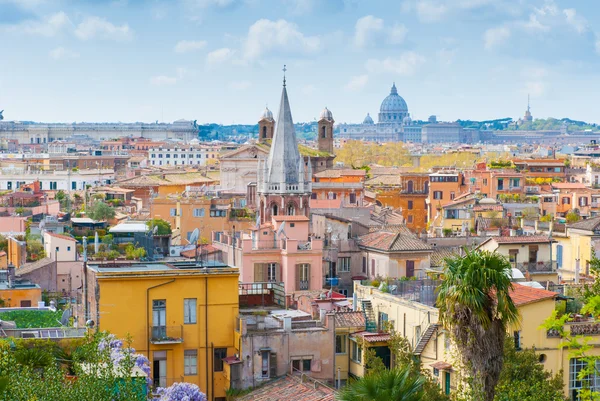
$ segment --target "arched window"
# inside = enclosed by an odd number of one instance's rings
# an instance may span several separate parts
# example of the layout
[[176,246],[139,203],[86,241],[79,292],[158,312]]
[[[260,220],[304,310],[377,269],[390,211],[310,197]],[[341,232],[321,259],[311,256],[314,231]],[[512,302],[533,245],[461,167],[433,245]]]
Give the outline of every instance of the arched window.
[[274,216],[278,215],[278,206],[275,204],[273,204],[272,209],[272,215]]
[[407,183],[407,192],[409,193],[413,193],[414,187],[412,179],[411,181],[410,179]]
[[291,216],[294,215],[295,215],[295,205],[293,203],[289,203],[287,209],[287,215]]
[[262,133],[262,137],[263,139],[267,137],[267,127],[265,126],[263,126]]
[[321,136],[322,138],[326,138],[326,127],[324,126],[322,126],[322,131]]

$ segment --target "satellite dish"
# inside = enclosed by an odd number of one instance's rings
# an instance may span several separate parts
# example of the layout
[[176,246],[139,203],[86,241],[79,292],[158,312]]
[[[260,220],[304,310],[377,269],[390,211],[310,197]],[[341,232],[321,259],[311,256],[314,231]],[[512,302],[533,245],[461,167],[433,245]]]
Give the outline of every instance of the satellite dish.
[[190,245],[192,245],[196,246],[199,238],[200,232],[198,228],[195,228],[190,237],[188,241]]
[[60,321],[63,326],[67,326],[69,325],[69,321],[72,315],[70,309],[67,309],[63,311]]

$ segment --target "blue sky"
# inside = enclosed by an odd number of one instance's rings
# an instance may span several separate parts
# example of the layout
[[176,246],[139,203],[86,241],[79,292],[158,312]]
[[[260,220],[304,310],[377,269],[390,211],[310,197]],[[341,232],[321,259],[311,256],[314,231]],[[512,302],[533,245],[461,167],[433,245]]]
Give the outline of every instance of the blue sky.
[[266,104],[276,113],[280,95],[283,64],[287,64],[288,90],[295,122],[313,120],[325,105],[333,111],[336,122],[360,122],[369,111],[374,117],[394,80],[414,119],[424,119],[434,113],[440,120],[516,118],[524,113],[529,92],[534,117],[566,117],[599,123],[597,94],[600,90],[600,8],[595,0],[271,0],[0,0],[0,106],[7,120],[62,121],[171,121],[182,118],[227,124],[255,122]]

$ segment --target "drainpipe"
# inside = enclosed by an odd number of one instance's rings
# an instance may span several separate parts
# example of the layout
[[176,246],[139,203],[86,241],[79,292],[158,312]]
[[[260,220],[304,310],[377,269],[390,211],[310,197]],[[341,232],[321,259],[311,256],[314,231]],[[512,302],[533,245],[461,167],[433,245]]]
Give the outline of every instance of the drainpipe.
[[[146,319],[146,324],[147,330],[149,330],[150,324],[149,325],[150,319],[149,297],[150,290],[162,286],[172,283],[176,281],[177,280],[173,279],[172,280],[147,288],[146,299],[146,306],[147,310]],[[147,347],[148,359],[150,359],[150,336],[148,332],[147,334]]]
[[209,360],[208,351],[209,351],[208,344],[208,278],[206,275],[205,280],[205,355],[206,353],[205,364],[206,370],[205,375],[206,383],[207,399],[211,399],[208,393],[209,383],[209,365],[208,358]]
[[[210,388],[211,386],[211,393],[213,396],[214,398],[214,370],[215,369],[211,370],[211,383]],[[211,342],[211,354],[213,365],[214,368],[214,344],[215,343]]]

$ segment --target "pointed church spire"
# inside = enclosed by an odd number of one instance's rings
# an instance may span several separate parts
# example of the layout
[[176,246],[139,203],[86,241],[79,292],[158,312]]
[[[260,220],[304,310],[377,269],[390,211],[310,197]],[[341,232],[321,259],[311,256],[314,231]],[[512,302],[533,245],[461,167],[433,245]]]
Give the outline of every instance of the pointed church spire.
[[285,76],[287,69],[285,63],[282,72],[283,70],[283,87],[286,87],[286,74]]
[[290,186],[297,186],[299,179],[299,161],[301,157],[298,150],[298,146],[286,86],[285,75],[278,115],[275,125],[275,132],[273,137],[267,164],[265,180],[265,192],[272,192],[279,193],[287,191]]

